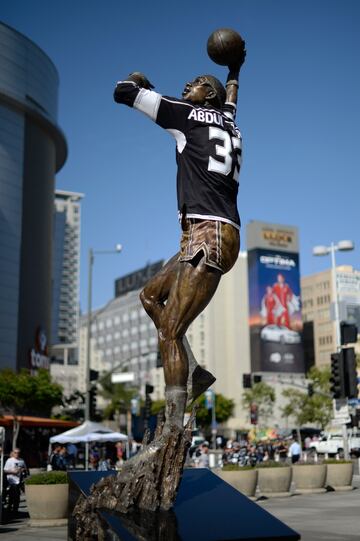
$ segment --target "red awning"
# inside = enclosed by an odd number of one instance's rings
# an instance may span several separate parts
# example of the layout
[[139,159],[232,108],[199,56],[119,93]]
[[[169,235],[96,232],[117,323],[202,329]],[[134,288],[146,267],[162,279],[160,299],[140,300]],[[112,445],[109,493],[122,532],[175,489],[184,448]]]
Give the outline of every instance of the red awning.
[[[17,420],[19,421],[22,426],[43,427],[57,428],[62,429],[71,428],[79,425],[80,423],[76,421],[68,421],[56,419],[52,419],[39,417],[27,416],[17,416]],[[0,426],[9,427],[13,425],[14,415],[4,415],[0,417]]]

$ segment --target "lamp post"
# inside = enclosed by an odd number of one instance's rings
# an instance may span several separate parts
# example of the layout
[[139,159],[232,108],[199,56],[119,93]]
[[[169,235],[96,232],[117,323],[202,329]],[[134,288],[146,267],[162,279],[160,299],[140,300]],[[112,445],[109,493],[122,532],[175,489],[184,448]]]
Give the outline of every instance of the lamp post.
[[120,253],[122,250],[122,245],[117,243],[114,250],[103,250],[95,251],[91,248],[89,249],[88,258],[88,307],[87,330],[87,349],[85,369],[85,421],[90,421],[90,376],[91,354],[91,328],[92,296],[92,276],[94,260],[95,255]]
[[[341,337],[340,326],[339,305],[338,290],[337,285],[335,251],[350,251],[354,249],[354,243],[349,240],[344,240],[337,243],[331,242],[331,246],[315,246],[313,249],[313,255],[316,256],[331,255],[332,275],[332,286],[334,302],[335,329],[336,335],[336,346],[338,352],[341,348]],[[344,445],[344,451],[345,459],[349,459],[349,451],[348,438],[346,424],[342,423],[342,429]]]

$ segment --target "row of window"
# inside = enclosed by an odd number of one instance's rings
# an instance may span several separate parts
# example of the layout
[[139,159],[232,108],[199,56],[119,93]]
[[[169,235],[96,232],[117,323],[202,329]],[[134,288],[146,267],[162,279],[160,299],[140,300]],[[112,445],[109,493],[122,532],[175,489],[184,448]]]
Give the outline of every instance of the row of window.
[[332,336],[330,335],[326,336],[319,337],[319,346],[328,345],[332,344],[333,340]]
[[157,346],[157,338],[152,338],[154,339],[150,339],[148,343],[142,344],[137,342],[133,342],[130,344],[126,343],[121,346],[116,346],[113,348],[108,348],[103,352],[107,357],[117,355],[121,353],[127,355],[130,351],[133,355],[134,352],[139,350],[142,354],[146,353],[151,349],[155,349]]
[[324,295],[317,297],[317,305],[329,304],[331,302],[331,298],[330,294],[326,294],[328,295]]
[[126,323],[130,321],[137,321],[139,318],[144,319],[148,318],[147,314],[143,308],[141,308],[136,310],[132,310],[130,313],[128,312],[123,313],[122,316],[117,315],[112,319],[107,317],[106,321],[101,320],[97,322],[92,324],[92,331],[94,332],[97,330],[102,330],[105,328],[111,328],[114,326],[120,326],[121,322]]

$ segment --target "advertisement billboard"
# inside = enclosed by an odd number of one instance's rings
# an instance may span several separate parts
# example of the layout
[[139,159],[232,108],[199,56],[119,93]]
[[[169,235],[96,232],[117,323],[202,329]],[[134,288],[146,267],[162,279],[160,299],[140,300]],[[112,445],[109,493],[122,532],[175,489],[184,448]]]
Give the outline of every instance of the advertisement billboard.
[[[279,226],[271,224],[261,224],[262,228],[256,222],[256,232],[266,231],[270,241],[267,248],[266,243],[267,239],[263,237],[260,248],[256,247],[248,250],[249,309],[250,345],[251,349],[251,364],[252,372],[261,372],[265,371],[295,373],[304,373],[304,357],[302,339],[302,319],[301,314],[300,291],[299,256],[297,252],[284,251],[289,247],[283,243],[284,235],[277,234]],[[292,235],[288,235],[287,239],[291,241],[293,247],[297,246],[296,232]],[[278,238],[281,245],[276,247],[275,243]],[[257,243],[253,234],[253,245]],[[285,226],[281,226],[281,232],[285,230]],[[289,233],[292,228],[286,228]]]

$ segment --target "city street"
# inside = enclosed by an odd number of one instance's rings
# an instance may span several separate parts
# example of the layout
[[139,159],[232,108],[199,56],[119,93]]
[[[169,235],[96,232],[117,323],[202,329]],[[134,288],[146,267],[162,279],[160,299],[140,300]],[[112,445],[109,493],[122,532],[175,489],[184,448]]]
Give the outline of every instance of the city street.
[[[356,475],[353,482],[354,490],[347,492],[328,492],[323,494],[303,495],[294,495],[288,498],[276,498],[264,500],[257,502],[264,509],[281,520],[301,534],[301,541],[358,541],[360,528],[359,512],[360,494],[360,476]],[[67,539],[67,531],[65,527],[40,528],[31,528],[27,517],[25,504],[24,500],[20,509],[22,517],[13,522],[0,526],[0,534],[5,539],[21,541],[44,540],[55,541]]]

